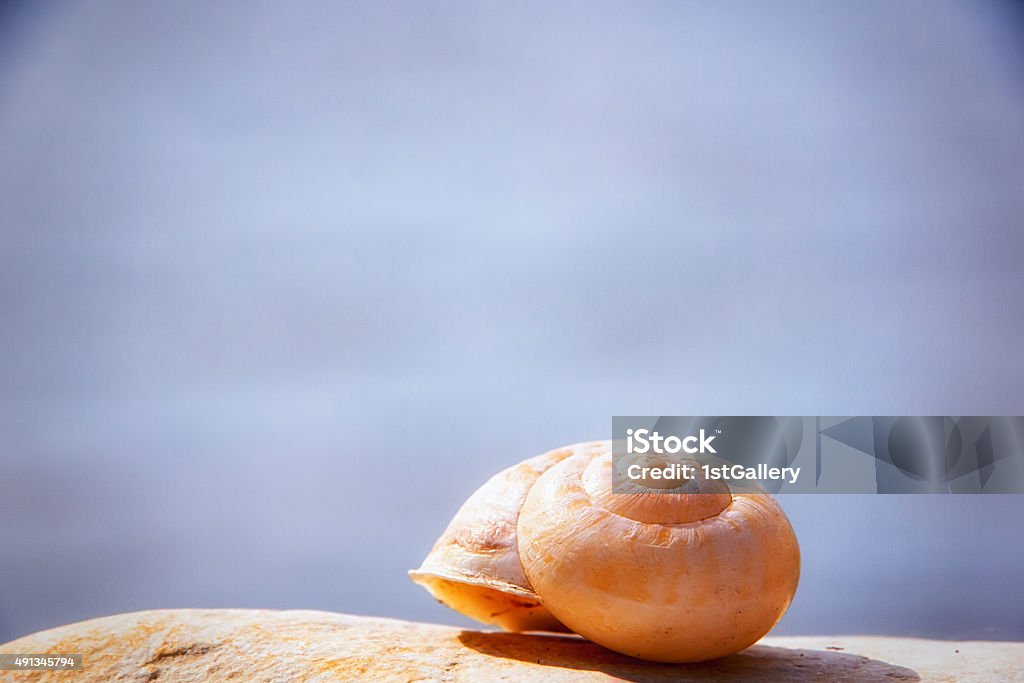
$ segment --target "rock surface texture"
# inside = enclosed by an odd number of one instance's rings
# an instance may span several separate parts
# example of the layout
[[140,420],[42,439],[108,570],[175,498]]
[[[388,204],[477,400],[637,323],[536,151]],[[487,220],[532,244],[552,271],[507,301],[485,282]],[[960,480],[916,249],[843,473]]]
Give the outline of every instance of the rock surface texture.
[[204,683],[208,681],[262,682],[382,680],[407,681],[837,681],[1024,681],[1024,643],[958,642],[876,637],[770,637],[741,653],[703,664],[673,665],[650,663],[619,655],[576,637],[498,633],[463,630],[452,627],[311,611],[229,610],[161,610],[105,617],[37,633],[0,646],[0,653],[83,653],[85,670],[76,672],[0,672],[0,681],[99,681]]

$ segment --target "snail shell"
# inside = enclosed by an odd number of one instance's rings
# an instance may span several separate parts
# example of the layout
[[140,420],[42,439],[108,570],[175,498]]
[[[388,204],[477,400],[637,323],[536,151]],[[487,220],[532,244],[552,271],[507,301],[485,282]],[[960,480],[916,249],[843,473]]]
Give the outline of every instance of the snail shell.
[[613,460],[610,445],[597,457],[574,455],[553,466],[533,485],[521,510],[518,524],[519,550],[526,575],[547,608],[570,629],[606,647],[636,657],[665,662],[692,662],[716,658],[742,650],[759,640],[779,621],[791,602],[799,579],[800,556],[795,534],[777,502],[767,493],[732,494],[726,485],[696,477],[672,489],[657,490],[636,484],[631,492],[613,493],[611,487]]
[[463,504],[420,567],[408,573],[413,581],[421,585],[443,604],[482,623],[496,625],[508,631],[563,631],[567,630],[543,605],[527,579],[519,555],[516,528],[519,512],[528,493],[539,477],[554,465],[571,455],[599,450],[603,442],[592,442],[556,449],[524,461],[493,476]]
[[[799,579],[800,556],[795,534],[777,502],[767,493],[733,493],[722,481],[709,482],[698,475],[677,484],[655,481],[632,484],[626,492],[613,492],[611,442],[591,442],[552,451],[497,475],[466,502],[421,569],[412,576],[443,602],[474,618],[515,630],[544,629],[559,624],[610,649],[636,657],[665,662],[696,662],[731,654],[754,644],[778,622],[791,602]],[[455,586],[483,587],[495,591],[481,600],[463,588],[444,594],[451,586],[424,583],[427,577],[440,578]],[[500,621],[482,605],[508,605],[500,600],[528,602],[501,614]]]

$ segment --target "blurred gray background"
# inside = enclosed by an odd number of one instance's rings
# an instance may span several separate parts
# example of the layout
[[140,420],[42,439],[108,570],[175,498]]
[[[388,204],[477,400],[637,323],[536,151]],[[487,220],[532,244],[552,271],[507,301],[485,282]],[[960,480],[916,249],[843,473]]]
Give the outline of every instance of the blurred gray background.
[[[925,2],[768,3],[4,3],[0,23],[0,641],[61,623],[128,610],[191,606],[314,608],[469,625],[406,579],[465,497],[490,474],[524,457],[564,443],[609,436],[612,414],[1024,414],[1024,21],[1011,3]],[[1022,496],[790,496],[783,501],[801,539],[805,560],[801,589],[779,633],[883,633],[962,638],[1024,638]]]

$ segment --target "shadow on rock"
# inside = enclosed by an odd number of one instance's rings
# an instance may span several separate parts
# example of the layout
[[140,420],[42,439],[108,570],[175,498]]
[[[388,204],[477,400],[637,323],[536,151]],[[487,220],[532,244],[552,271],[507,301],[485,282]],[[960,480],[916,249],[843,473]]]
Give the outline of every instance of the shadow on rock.
[[461,644],[483,654],[557,668],[596,671],[628,681],[813,681],[836,680],[873,681],[921,681],[920,676],[912,669],[853,654],[823,650],[796,649],[757,645],[740,653],[712,661],[695,664],[663,664],[644,661],[618,654],[581,638],[572,636],[540,635],[464,631],[458,636]]

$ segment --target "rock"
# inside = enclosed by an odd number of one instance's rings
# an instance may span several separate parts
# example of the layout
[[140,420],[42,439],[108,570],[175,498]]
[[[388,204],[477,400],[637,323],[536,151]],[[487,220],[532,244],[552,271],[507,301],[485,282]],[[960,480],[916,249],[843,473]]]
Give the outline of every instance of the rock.
[[0,672],[0,681],[96,681],[204,683],[208,681],[268,682],[378,680],[413,681],[709,681],[713,680],[786,681],[995,681],[1024,680],[1024,643],[955,642],[873,637],[770,637],[747,651],[716,661],[693,665],[670,665],[650,663],[619,655],[574,636],[512,634],[464,630],[452,627],[311,611],[225,610],[161,610],[106,617],[39,632],[0,646],[0,653],[84,653],[84,672]]

